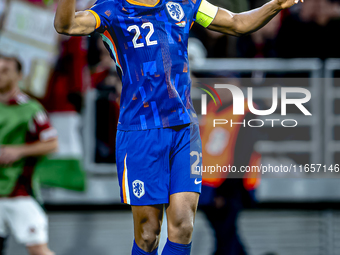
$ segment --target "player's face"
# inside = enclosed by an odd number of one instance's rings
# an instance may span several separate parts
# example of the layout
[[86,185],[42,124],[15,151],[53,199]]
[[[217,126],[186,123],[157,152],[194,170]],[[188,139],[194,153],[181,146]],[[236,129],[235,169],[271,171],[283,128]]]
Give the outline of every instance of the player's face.
[[16,62],[13,60],[9,60],[2,58],[0,58],[0,89],[4,89],[14,85],[15,84],[20,80],[21,75],[18,71]]

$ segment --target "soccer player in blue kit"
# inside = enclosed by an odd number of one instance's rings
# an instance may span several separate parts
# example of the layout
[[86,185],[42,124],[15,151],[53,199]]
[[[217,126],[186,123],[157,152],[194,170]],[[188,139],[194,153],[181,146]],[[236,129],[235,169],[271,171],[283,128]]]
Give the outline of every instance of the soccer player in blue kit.
[[135,239],[131,254],[158,254],[158,243],[164,208],[165,207],[168,223],[168,240],[162,252],[163,255],[175,254],[179,255],[190,254],[192,233],[197,205],[201,188],[201,175],[194,170],[201,161],[201,141],[198,128],[197,117],[193,108],[190,95],[191,84],[189,72],[187,47],[190,27],[196,22],[209,29],[236,36],[253,32],[262,27],[281,10],[297,4],[301,0],[273,0],[258,9],[238,14],[217,7],[204,0],[98,0],[93,7],[85,11],[75,12],[76,0],[59,0],[55,21],[56,32],[68,35],[89,35],[95,32],[100,33],[105,45],[115,62],[123,85],[121,96],[120,115],[116,143],[117,165],[122,202],[131,205],[133,214]]

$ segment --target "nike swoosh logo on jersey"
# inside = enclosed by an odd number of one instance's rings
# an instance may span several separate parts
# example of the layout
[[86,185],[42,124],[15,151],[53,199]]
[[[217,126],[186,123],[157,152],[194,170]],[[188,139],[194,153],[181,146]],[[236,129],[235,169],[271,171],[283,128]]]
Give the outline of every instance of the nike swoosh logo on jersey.
[[202,179],[201,181],[197,181],[197,177],[194,182],[196,183],[194,184],[198,184],[202,183]]

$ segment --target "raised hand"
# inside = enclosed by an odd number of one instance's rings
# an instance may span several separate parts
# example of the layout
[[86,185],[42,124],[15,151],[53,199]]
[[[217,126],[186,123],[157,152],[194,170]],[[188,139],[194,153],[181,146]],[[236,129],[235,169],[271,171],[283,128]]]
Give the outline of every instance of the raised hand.
[[301,1],[302,2],[304,2],[304,0],[276,0],[277,4],[281,7],[279,8],[285,9],[289,8],[296,4],[297,4]]

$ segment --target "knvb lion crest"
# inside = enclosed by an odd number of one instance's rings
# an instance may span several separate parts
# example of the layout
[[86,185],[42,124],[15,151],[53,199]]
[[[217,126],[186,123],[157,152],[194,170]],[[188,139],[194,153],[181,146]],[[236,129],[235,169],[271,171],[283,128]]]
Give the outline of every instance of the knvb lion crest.
[[137,198],[141,198],[145,193],[144,182],[143,182],[139,180],[134,180],[132,184],[133,188],[133,192],[134,194]]
[[166,5],[168,12],[173,19],[177,21],[181,21],[182,20],[184,16],[184,12],[180,4],[172,2],[168,2]]

